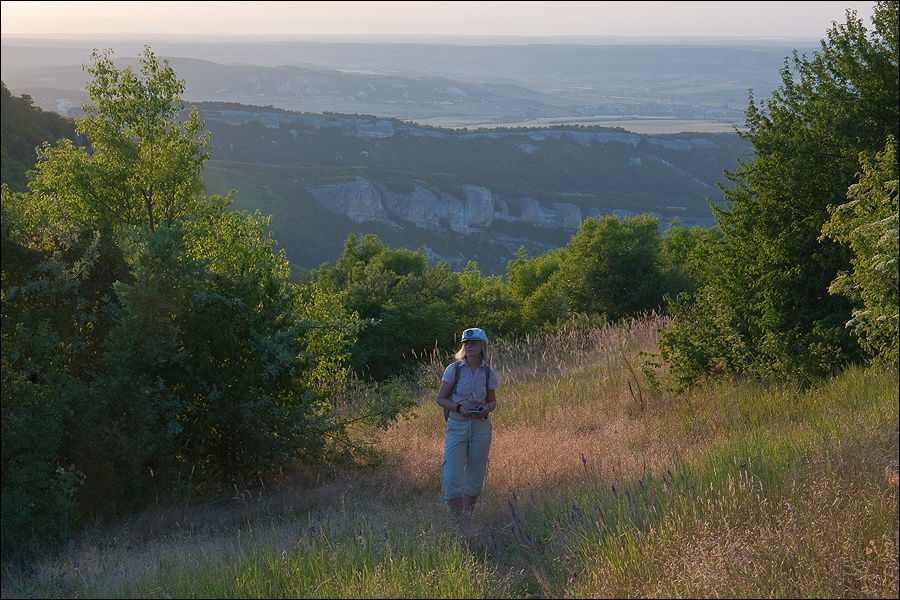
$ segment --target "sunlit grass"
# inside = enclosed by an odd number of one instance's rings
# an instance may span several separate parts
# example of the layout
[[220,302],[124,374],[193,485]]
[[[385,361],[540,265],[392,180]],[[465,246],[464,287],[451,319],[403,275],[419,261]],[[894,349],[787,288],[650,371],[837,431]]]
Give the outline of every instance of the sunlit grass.
[[[898,592],[898,386],[896,369],[855,367],[807,389],[747,382],[713,382],[681,395],[666,390],[666,372],[652,357],[663,320],[652,315],[621,326],[528,339],[527,343],[492,346],[491,362],[502,380],[486,486],[471,524],[458,528],[439,499],[444,421],[431,389],[423,394],[419,406],[380,437],[380,465],[298,470],[252,490],[239,490],[215,503],[155,507],[140,517],[95,530],[72,542],[67,553],[29,565],[4,565],[2,597],[632,597],[896,597]],[[431,357],[422,377],[437,379],[447,357]]]

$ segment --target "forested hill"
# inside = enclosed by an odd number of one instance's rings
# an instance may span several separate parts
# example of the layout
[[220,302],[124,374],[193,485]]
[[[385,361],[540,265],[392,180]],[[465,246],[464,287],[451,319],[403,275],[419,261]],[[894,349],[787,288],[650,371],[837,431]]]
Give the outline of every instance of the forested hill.
[[[210,102],[196,105],[211,136],[212,156],[202,175],[213,194],[236,190],[234,208],[256,210],[272,217],[271,230],[294,267],[302,270],[337,261],[347,235],[377,234],[387,245],[424,251],[431,262],[444,261],[460,272],[469,261],[476,261],[484,274],[502,274],[520,246],[533,256],[565,245],[585,217],[606,215],[629,216],[646,213],[657,218],[662,229],[676,217],[686,226],[710,226],[714,221],[708,201],[719,203],[724,171],[736,168],[738,159],[747,158],[751,146],[734,134],[689,133],[645,136],[617,128],[567,126],[468,130],[443,129],[366,115],[314,114],[230,103]],[[32,106],[28,96],[14,97],[3,87],[3,179],[13,191],[24,191],[26,170],[34,165],[36,145],[75,135],[73,121]]]
[[20,97],[12,96],[5,83],[2,83],[2,96],[0,96],[0,115],[2,119],[2,134],[0,140],[2,151],[0,158],[0,181],[9,185],[12,191],[24,191],[26,184],[25,172],[33,166],[36,157],[35,148],[46,142],[53,143],[62,138],[75,139],[75,125],[72,119],[65,118],[56,113],[43,110],[32,105],[31,97],[24,95]]
[[206,167],[205,178],[213,193],[237,189],[236,206],[273,215],[272,230],[293,264],[308,268],[337,259],[347,234],[373,233],[392,246],[424,250],[432,261],[443,260],[459,271],[472,259],[487,273],[502,273],[520,246],[534,256],[566,243],[583,219],[590,216],[652,214],[663,228],[676,217],[685,225],[709,226],[715,222],[708,201],[719,203],[722,194],[716,185],[748,155],[751,147],[735,134],[688,133],[664,135],[640,135],[618,128],[568,126],[466,130],[442,129],[372,116],[298,113],[278,109],[219,103],[202,103],[197,106],[212,137],[213,159]]

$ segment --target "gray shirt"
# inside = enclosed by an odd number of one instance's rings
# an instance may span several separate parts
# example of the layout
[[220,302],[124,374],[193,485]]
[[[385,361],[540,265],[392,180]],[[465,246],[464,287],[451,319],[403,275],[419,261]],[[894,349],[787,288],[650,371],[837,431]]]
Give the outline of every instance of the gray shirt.
[[[458,369],[460,369],[459,378],[455,389],[451,393],[451,400],[455,403],[461,403],[464,409],[472,409],[476,407],[483,407],[486,403],[487,388],[498,389],[499,384],[496,372],[492,367],[490,371],[490,379],[485,386],[485,366],[483,362],[474,372],[467,365],[464,358]],[[445,370],[442,378],[443,382],[453,384],[455,376],[456,363],[451,363]],[[458,420],[465,420],[465,418],[452,410],[449,417]]]

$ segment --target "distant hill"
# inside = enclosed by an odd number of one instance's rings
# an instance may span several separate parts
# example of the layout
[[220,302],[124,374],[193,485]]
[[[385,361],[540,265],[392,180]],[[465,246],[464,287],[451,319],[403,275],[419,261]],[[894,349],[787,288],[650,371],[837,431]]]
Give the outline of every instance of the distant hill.
[[[733,169],[750,150],[734,133],[637,134],[608,125],[627,118],[640,125],[651,121],[730,131],[731,123],[742,123],[749,89],[761,100],[780,84],[779,69],[795,47],[787,42],[572,43],[499,40],[372,41],[327,39],[162,41],[2,39],[2,74],[12,90],[32,95],[35,105],[70,116],[80,115],[91,48],[112,48],[120,65],[131,65],[145,42],[169,61],[186,84],[185,101],[200,104],[216,150],[203,175],[213,193],[238,188],[237,206],[272,214],[274,232],[295,265],[305,269],[336,260],[348,233],[375,233],[394,247],[423,248],[432,260],[444,260],[458,269],[474,258],[485,272],[501,273],[519,245],[534,255],[565,244],[581,220],[589,215],[653,213],[664,226],[677,216],[686,225],[710,225],[713,221],[706,197],[717,203],[724,169]],[[474,126],[505,127],[518,128],[474,131]]]
[[[434,43],[354,42],[325,39],[263,42],[231,41],[151,44],[157,55],[167,58],[186,83],[186,101],[227,101],[299,111],[372,114],[444,126],[477,126],[554,119],[578,122],[637,117],[743,122],[749,88],[762,99],[780,84],[779,69],[795,47],[785,42],[695,42],[627,44],[515,43],[482,40],[478,43],[450,43],[438,39]],[[12,90],[30,93],[38,106],[72,116],[85,100],[83,64],[88,62],[92,48],[114,48],[119,64],[133,64],[141,43],[3,39],[1,59],[3,76]]]
[[[272,217],[272,231],[293,265],[301,270],[337,261],[347,235],[373,233],[393,247],[423,249],[431,261],[443,260],[459,271],[474,259],[485,273],[503,273],[519,246],[533,256],[566,244],[583,219],[590,216],[654,214],[663,228],[676,217],[685,225],[709,226],[714,222],[708,202],[719,202],[724,172],[749,154],[750,147],[734,134],[687,133],[664,135],[641,135],[618,128],[575,126],[465,130],[437,128],[373,116],[305,113],[231,103],[213,102],[197,105],[212,137],[213,157],[203,172],[210,194],[237,190],[235,209],[258,210]],[[25,172],[34,165],[36,145],[75,135],[73,120],[33,107],[29,97],[14,97],[3,87],[3,180],[15,191],[25,190]]]
[[34,106],[30,97],[26,95],[19,97],[13,96],[3,81],[0,95],[0,158],[0,182],[8,184],[11,191],[24,191],[26,187],[26,171],[33,168],[36,158],[35,148],[39,146],[45,141],[52,143],[62,138],[75,139],[75,125],[72,119],[65,118],[54,112],[45,111]]
[[213,156],[203,174],[212,193],[238,189],[236,207],[272,214],[274,235],[295,265],[308,268],[338,259],[347,234],[375,233],[390,246],[424,250],[431,260],[446,260],[455,270],[464,268],[468,260],[476,260],[484,273],[502,273],[520,245],[535,255],[565,244],[585,217],[611,214],[622,216],[647,213],[657,216],[662,228],[677,217],[684,225],[710,226],[714,221],[708,201],[720,202],[724,169],[735,169],[738,158],[746,158],[751,148],[735,134],[688,133],[668,135],[640,135],[616,128],[564,127],[475,130],[440,129],[370,116],[298,113],[276,109],[221,103],[201,103],[198,108],[212,136]]

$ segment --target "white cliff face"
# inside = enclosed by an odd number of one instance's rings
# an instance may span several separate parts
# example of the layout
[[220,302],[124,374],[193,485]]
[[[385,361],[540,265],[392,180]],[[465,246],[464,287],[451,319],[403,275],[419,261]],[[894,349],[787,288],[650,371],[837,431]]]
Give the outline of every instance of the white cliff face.
[[312,189],[312,196],[326,209],[346,216],[355,222],[376,221],[391,224],[405,222],[418,227],[442,232],[448,225],[450,230],[457,233],[471,233],[488,229],[497,218],[508,221],[524,221],[538,226],[576,230],[582,221],[582,211],[574,204],[556,203],[548,207],[531,198],[516,199],[510,202],[518,208],[518,216],[511,215],[508,202],[495,198],[489,189],[481,186],[461,186],[462,198],[443,192],[436,193],[419,185],[409,194],[394,193],[381,184],[357,176],[355,181]]
[[472,231],[467,218],[464,203],[456,197],[446,193],[442,193],[441,198],[443,214],[449,223],[450,228],[453,232],[460,233],[468,233]]
[[367,179],[357,177],[355,181],[310,190],[316,200],[327,209],[339,214],[344,214],[355,222],[374,221],[388,222],[387,214],[379,192]]
[[554,203],[550,210],[549,220],[554,223],[559,223],[562,228],[571,229],[576,229],[580,226],[582,219],[582,213],[579,207],[573,204],[567,203]]
[[468,233],[489,227],[493,221],[494,211],[494,203],[492,195],[488,189],[478,186],[463,186],[464,198],[461,199],[446,193],[440,193],[440,198],[431,191],[416,185],[415,191],[410,194],[394,194],[381,187],[384,204],[390,216],[410,222],[420,227],[439,231],[442,230],[442,221],[447,221],[452,231],[459,233]]
[[389,213],[420,227],[437,231],[441,230],[441,220],[445,215],[446,208],[441,201],[433,192],[417,185],[411,194],[393,194],[381,186],[379,186],[384,198],[384,203]]
[[544,218],[542,213],[540,204],[535,199],[527,197],[520,200],[520,220],[533,224],[538,224],[542,222]]
[[519,200],[520,220],[539,226],[569,229],[575,230],[580,226],[583,216],[579,207],[569,203],[555,203],[548,207],[541,204],[533,198],[527,197]]
[[482,228],[480,229],[488,228],[492,223],[494,215],[494,201],[493,196],[489,189],[481,186],[461,186],[465,196],[465,214],[466,222],[469,227]]

